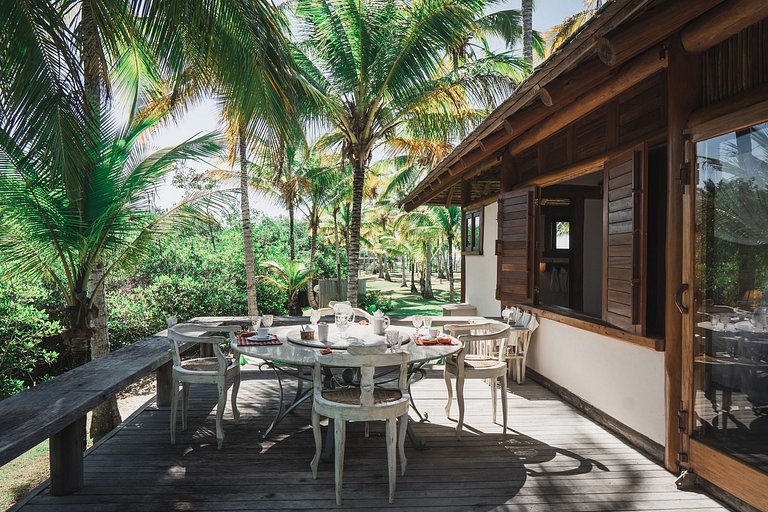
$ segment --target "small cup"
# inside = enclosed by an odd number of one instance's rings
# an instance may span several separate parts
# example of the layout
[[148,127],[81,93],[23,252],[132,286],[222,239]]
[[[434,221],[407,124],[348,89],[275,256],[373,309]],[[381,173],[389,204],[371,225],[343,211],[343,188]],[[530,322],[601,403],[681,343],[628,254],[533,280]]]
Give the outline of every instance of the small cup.
[[440,330],[437,328],[429,328],[428,331],[429,336],[433,338],[435,338],[439,336],[440,334]]
[[319,341],[326,342],[328,339],[329,325],[325,322],[319,322],[317,325],[317,332]]
[[263,338],[267,337],[269,334],[269,328],[265,327],[259,327],[256,329],[256,333],[258,337]]

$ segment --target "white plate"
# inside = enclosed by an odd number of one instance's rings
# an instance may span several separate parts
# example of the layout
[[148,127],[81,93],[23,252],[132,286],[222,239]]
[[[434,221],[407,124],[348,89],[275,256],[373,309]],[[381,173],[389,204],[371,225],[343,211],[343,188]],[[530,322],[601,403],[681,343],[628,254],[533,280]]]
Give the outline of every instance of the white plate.
[[272,339],[272,335],[268,335],[264,337],[256,336],[258,335],[254,335],[247,338],[248,341],[268,341]]

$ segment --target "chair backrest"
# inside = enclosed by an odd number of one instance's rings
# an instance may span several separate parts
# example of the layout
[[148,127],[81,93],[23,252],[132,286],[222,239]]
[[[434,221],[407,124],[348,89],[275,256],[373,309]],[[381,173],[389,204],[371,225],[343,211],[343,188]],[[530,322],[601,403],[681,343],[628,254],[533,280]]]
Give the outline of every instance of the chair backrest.
[[448,324],[443,326],[443,330],[452,336],[456,336],[468,334],[481,334],[498,331],[506,325],[499,322],[492,321],[476,323]]
[[374,315],[372,315],[366,311],[360,308],[352,308],[352,310],[355,315],[359,320],[360,317],[364,318],[370,322],[372,320],[373,316]]
[[351,306],[351,302],[349,301],[329,301],[328,306],[328,307],[333,308],[338,304],[341,304]]
[[374,377],[377,368],[399,366],[398,388],[404,398],[408,393],[408,380],[407,376],[408,354],[404,352],[364,355],[354,355],[344,352],[335,351],[324,355],[317,353],[315,365],[313,371],[314,393],[316,397],[321,396],[323,388],[324,367],[349,368],[360,368],[360,407],[374,407]]
[[332,316],[336,313],[332,307],[325,307],[323,308],[319,308],[316,310],[311,310],[308,314],[304,316],[309,317],[312,312],[317,312],[319,313],[321,317],[326,316]]
[[181,368],[181,362],[180,343],[202,343],[211,344],[213,349],[214,354],[219,364],[220,374],[225,371],[227,364],[226,358],[220,349],[220,345],[227,342],[227,339],[221,336],[213,336],[200,334],[201,326],[193,324],[176,324],[168,328],[168,337],[171,349],[174,366]]
[[486,324],[474,324],[484,326],[483,332],[471,333],[471,331],[465,334],[458,334],[458,338],[464,345],[459,354],[459,359],[462,361],[467,354],[475,354],[492,355],[502,361],[506,352],[506,348],[511,332],[511,327],[500,323],[490,323]]
[[175,326],[178,322],[178,320],[176,316],[169,316],[166,321],[168,329],[169,328]]

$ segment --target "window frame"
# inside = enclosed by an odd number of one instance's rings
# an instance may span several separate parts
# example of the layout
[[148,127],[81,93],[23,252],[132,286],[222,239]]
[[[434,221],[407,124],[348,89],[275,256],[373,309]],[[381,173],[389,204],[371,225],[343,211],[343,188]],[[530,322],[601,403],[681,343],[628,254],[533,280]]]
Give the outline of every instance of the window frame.
[[[468,255],[483,255],[484,223],[484,207],[480,207],[469,209],[462,211],[462,222],[461,226],[462,230],[461,239],[462,243],[461,250],[461,254],[465,256]],[[467,230],[467,221],[471,220],[471,229]],[[476,234],[478,239],[474,238]]]

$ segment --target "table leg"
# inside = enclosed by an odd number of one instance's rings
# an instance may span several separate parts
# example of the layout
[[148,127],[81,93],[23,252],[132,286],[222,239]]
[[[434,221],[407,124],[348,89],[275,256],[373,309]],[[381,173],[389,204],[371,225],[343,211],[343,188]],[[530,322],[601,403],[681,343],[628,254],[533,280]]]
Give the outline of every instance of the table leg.
[[[283,420],[283,418],[294,410],[305,401],[311,397],[312,393],[311,388],[301,393],[297,393],[292,403],[286,409],[284,406],[284,390],[280,373],[276,366],[268,362],[261,365],[259,367],[266,365],[274,372],[278,382],[279,390],[279,404],[278,411],[268,428],[264,431],[259,433],[260,440],[266,439],[277,425]],[[299,382],[301,382],[302,368],[298,368],[298,374]]]

